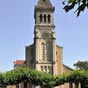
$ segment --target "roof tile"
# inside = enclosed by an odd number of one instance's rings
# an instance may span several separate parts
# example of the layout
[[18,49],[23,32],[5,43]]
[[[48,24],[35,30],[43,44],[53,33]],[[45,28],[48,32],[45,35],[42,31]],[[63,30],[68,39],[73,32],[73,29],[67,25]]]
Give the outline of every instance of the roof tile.
[[25,60],[17,60],[16,59],[15,64],[25,64]]

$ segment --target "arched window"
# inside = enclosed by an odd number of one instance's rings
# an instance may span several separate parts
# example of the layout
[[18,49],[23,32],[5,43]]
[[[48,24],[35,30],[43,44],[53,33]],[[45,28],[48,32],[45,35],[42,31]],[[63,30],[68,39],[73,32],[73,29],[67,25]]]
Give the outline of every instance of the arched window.
[[41,47],[42,53],[42,61],[45,61],[45,45],[42,41],[41,45],[42,49]]
[[50,73],[51,75],[52,71],[51,68],[52,67],[48,66],[48,73]]
[[40,13],[40,22],[42,22],[42,15]]
[[52,16],[48,15],[48,23],[52,22],[51,21],[51,17]]
[[44,15],[44,23],[46,23],[46,15]]

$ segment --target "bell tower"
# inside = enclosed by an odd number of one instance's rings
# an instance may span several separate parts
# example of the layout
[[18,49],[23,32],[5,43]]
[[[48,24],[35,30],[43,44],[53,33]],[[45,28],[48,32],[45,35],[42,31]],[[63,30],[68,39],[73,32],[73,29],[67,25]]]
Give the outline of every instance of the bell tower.
[[[16,67],[25,66],[30,67],[36,70],[49,73],[53,75],[61,75],[62,73],[66,73],[71,71],[73,70],[69,67],[63,64],[62,57],[63,51],[63,47],[61,47],[58,45],[56,45],[56,37],[54,21],[54,12],[55,8],[52,5],[50,1],[51,0],[38,0],[38,2],[36,6],[35,5],[34,14],[35,23],[34,28],[34,43],[25,47],[26,48],[25,51],[25,61],[20,60],[16,61],[14,66]],[[71,83],[66,83],[63,85],[55,87],[56,88],[75,88],[73,84]],[[26,88],[40,88],[42,87],[38,86],[32,84],[28,83],[24,85],[27,86],[24,88],[28,87]],[[22,84],[20,84],[17,86],[22,85],[23,87],[23,82]]]
[[36,6],[35,7],[34,16],[35,20],[34,35],[34,41],[35,51],[34,49],[35,53],[34,57],[35,63],[35,69],[41,71],[53,74],[53,75],[57,74],[57,70],[56,59],[56,35],[55,31],[54,18],[54,12],[55,8],[52,5],[50,1],[51,0],[39,0]]

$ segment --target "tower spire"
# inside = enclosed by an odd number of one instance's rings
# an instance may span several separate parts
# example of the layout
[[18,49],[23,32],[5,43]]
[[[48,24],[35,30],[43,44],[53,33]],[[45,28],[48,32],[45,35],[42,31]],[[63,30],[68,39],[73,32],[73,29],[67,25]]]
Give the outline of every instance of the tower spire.
[[54,8],[51,3],[50,0],[39,0],[37,4],[36,8],[41,9],[54,9]]

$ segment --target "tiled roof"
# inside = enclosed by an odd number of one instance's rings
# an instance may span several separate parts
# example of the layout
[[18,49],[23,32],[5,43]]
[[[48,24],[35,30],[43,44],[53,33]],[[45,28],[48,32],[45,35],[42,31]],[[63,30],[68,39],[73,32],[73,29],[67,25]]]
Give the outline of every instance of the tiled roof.
[[13,63],[16,64],[22,65],[20,64],[25,64],[25,60],[17,60]]
[[53,9],[53,7],[50,1],[51,0],[39,0],[37,5],[36,8],[45,9]]

